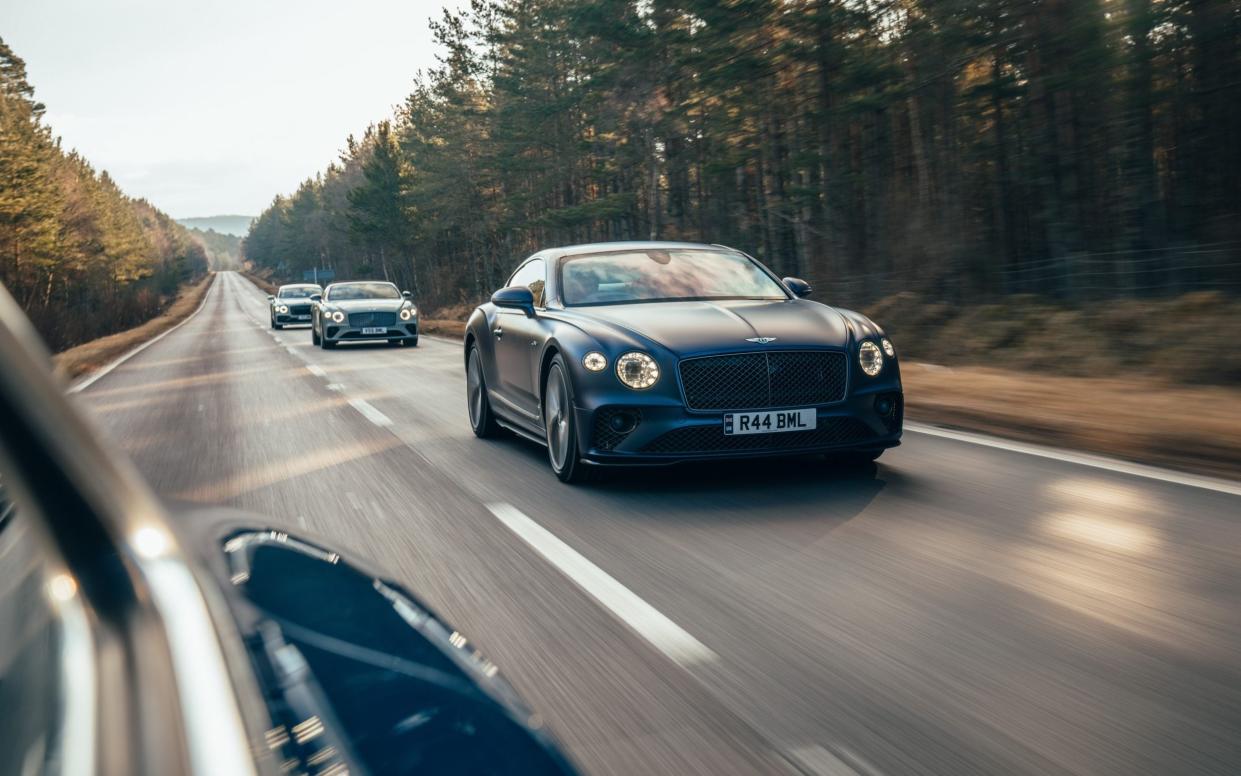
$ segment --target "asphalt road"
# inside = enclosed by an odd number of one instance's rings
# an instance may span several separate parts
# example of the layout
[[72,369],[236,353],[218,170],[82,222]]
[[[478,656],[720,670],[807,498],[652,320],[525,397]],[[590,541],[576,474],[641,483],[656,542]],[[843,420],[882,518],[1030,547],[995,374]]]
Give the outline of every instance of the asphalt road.
[[238,274],[222,273],[196,317],[77,395],[160,494],[171,501],[223,505],[295,519],[307,532],[375,562],[432,604],[497,662],[589,773],[605,774],[1235,774],[1241,771],[1241,493],[1214,490],[915,432],[871,470],[841,474],[812,459],[611,472],[600,483],[571,488],[554,480],[541,448],[516,438],[477,441],[467,428],[461,346],[424,337],[421,347],[346,346],[330,352],[311,347],[308,330],[269,331],[264,296]]

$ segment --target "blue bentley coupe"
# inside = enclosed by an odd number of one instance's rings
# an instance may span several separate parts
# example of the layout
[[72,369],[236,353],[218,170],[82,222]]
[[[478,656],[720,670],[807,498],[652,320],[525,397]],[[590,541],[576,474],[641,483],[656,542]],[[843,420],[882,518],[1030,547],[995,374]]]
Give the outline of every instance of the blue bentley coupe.
[[863,315],[809,300],[810,286],[797,278],[780,278],[744,252],[716,245],[660,242],[626,242],[571,246],[542,251],[525,260],[501,289],[470,315],[464,346],[469,416],[475,435],[488,438],[502,427],[546,445],[552,469],[563,482],[579,481],[596,465],[668,463],[717,458],[823,453],[838,461],[872,461],[902,438],[903,394],[895,348],[882,329]]

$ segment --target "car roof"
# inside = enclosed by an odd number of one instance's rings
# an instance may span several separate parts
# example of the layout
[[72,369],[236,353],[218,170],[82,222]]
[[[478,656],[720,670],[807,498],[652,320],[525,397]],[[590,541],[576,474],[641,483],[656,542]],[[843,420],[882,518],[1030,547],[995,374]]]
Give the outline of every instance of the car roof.
[[279,289],[292,288],[320,288],[321,286],[317,284],[311,283],[296,283],[294,284],[286,284],[279,286]]
[[379,280],[355,280],[353,281],[346,281],[336,282],[329,284],[328,288],[339,286],[363,284],[383,284],[390,285],[395,287],[396,284],[389,281]]
[[608,242],[580,244],[554,248],[539,252],[543,256],[554,259],[575,255],[630,250],[683,250],[687,249],[736,251],[736,249],[724,245],[674,241],[616,241]]

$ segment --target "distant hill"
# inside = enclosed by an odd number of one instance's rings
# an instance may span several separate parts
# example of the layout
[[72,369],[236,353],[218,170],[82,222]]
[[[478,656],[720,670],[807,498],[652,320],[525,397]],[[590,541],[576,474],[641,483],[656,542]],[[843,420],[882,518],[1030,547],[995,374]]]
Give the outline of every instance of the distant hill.
[[240,237],[245,236],[254,217],[238,215],[220,215],[216,216],[187,218],[177,219],[178,223],[189,228],[196,228],[204,231],[213,230],[218,233],[234,235]]
[[[185,222],[181,221],[182,225],[187,227],[188,234],[202,246],[207,254],[210,268],[214,270],[236,269],[240,268],[240,248],[241,238],[237,235],[220,232],[213,229],[201,229],[188,226]],[[212,220],[210,219],[187,219],[191,220]]]

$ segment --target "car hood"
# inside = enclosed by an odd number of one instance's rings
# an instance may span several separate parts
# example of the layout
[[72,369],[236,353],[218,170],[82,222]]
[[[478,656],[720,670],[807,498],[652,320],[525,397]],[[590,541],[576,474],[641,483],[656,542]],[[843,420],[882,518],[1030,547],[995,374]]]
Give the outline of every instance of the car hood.
[[751,349],[757,344],[746,341],[752,338],[775,338],[768,345],[774,349],[793,347],[844,347],[850,342],[850,328],[858,332],[855,336],[864,336],[871,331],[857,331],[863,322],[874,328],[865,317],[806,300],[749,300],[690,301],[616,305],[570,308],[573,317],[584,321],[592,320],[623,329],[683,355],[726,349]]
[[400,310],[406,300],[402,299],[367,299],[360,300],[326,301],[325,305],[333,309],[337,309],[347,312],[377,311],[396,312]]

